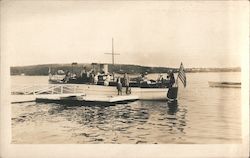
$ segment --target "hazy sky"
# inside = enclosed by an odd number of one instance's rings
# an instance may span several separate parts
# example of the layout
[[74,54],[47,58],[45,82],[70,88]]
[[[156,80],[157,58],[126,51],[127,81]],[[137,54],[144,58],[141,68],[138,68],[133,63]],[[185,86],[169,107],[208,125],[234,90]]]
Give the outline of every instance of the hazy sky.
[[242,43],[245,38],[249,36],[244,33],[247,28],[248,14],[248,2],[226,1],[215,2],[211,1],[204,2],[186,1],[188,2],[181,1],[177,2],[171,1],[163,2],[143,1],[139,2],[131,1],[124,1],[120,2],[110,1],[96,1],[92,2],[86,1],[13,1],[2,3],[1,16],[2,51],[11,57],[11,65],[15,66],[20,65],[24,65],[54,63],[67,63],[76,62],[80,63],[103,62],[111,62],[111,56],[103,54],[111,52],[111,39],[114,38],[115,42],[115,52],[120,53],[115,59],[115,63],[130,64],[136,64],[158,66],[167,66],[178,67],[181,61],[183,62],[185,67],[215,67],[240,66],[240,54],[243,49]]

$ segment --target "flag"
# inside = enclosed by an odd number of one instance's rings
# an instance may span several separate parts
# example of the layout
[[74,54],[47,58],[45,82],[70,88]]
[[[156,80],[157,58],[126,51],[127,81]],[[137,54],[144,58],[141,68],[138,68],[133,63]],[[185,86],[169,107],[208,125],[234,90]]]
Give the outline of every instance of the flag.
[[178,77],[182,82],[184,86],[185,88],[186,86],[186,76],[182,62],[179,69]]

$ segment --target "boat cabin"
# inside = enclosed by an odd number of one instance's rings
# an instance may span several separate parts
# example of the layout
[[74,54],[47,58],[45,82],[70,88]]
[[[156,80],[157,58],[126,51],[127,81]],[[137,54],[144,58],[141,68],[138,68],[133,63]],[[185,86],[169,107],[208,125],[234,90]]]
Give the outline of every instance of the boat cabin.
[[[68,71],[65,75],[63,79],[61,79],[50,77],[49,82],[55,84],[59,83],[66,84],[88,84],[110,86],[116,86],[117,84],[117,78],[119,77],[121,80],[122,85],[125,86],[125,79],[124,77],[120,75],[116,75],[116,77],[114,73],[109,73],[108,68],[108,64],[104,64],[92,63],[91,66],[91,70],[88,71],[85,66],[79,74],[72,73]],[[137,77],[133,77],[133,78],[129,77],[129,87],[151,88],[168,88],[170,87],[174,84],[175,80],[173,74],[169,76],[169,75],[164,78],[164,76],[160,74],[157,80],[150,79],[150,80],[146,78],[147,73],[144,73]]]

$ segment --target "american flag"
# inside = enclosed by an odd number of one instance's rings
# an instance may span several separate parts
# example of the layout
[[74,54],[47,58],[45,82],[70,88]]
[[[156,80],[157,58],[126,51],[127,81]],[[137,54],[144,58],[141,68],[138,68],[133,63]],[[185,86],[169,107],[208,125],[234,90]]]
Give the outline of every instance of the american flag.
[[184,86],[185,88],[186,86],[186,74],[185,73],[183,64],[181,63],[179,70],[178,77],[182,82]]

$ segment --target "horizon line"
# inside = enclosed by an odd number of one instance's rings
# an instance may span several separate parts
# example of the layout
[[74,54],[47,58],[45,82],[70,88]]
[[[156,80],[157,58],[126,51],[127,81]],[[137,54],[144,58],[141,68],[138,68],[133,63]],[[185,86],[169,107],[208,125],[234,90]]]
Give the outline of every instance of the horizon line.
[[[89,64],[95,63],[100,64],[104,64],[113,65],[112,63],[99,63],[95,62],[89,63],[82,63],[73,62],[69,63],[52,63],[42,64],[38,64],[22,65],[15,65],[17,66],[12,65],[9,67],[23,67],[34,66],[55,65],[71,65],[73,63],[82,64],[80,65]],[[148,65],[132,64],[121,64],[115,63],[114,65],[131,65],[138,66],[151,67],[155,67],[170,68],[179,68],[179,65],[178,67],[164,66],[158,66]],[[217,67],[185,67],[185,64],[184,67],[185,69],[200,68],[241,68],[241,66],[233,66]]]

